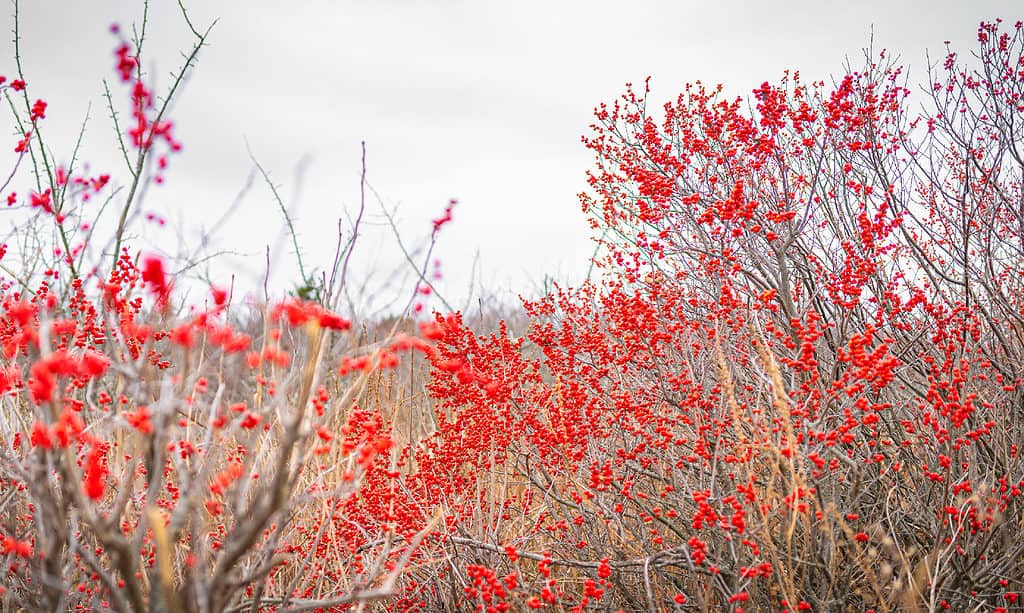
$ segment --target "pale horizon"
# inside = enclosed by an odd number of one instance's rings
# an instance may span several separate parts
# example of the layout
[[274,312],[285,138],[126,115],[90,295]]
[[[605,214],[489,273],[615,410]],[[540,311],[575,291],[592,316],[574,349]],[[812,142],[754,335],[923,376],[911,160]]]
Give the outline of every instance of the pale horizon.
[[[368,181],[397,212],[403,236],[410,245],[421,242],[450,197],[460,200],[452,223],[443,229],[436,250],[445,276],[439,286],[456,306],[463,306],[477,253],[480,258],[476,286],[505,295],[534,294],[547,276],[571,285],[583,280],[594,247],[576,195],[584,189],[591,156],[581,143],[596,105],[621,95],[625,84],[650,78],[655,103],[674,98],[685,82],[723,83],[729,96],[745,96],[762,81],[777,81],[786,69],[799,70],[806,81],[842,72],[844,56],[855,60],[869,42],[900,56],[914,85],[923,81],[928,49],[933,60],[943,54],[945,39],[962,54],[972,51],[978,21],[986,19],[1018,20],[1009,1],[979,2],[823,4],[810,2],[760,3],[683,3],[529,2],[508,5],[462,2],[310,2],[290,6],[274,3],[185,2],[194,25],[201,28],[218,21],[171,113],[185,151],[171,159],[166,185],[150,189],[144,209],[168,218],[168,227],[146,229],[147,244],[172,252],[180,242],[196,245],[200,227],[220,218],[242,187],[251,168],[248,149],[271,175],[292,208],[308,267],[325,268],[333,255],[338,217],[354,216],[359,204],[360,142],[367,142]],[[140,18],[141,4],[132,0],[79,3],[39,0],[21,5],[22,60],[32,96],[46,99],[50,106],[43,126],[58,160],[66,160],[90,103],[91,113],[81,156],[96,172],[123,173],[102,93],[102,79],[108,79],[117,101],[127,97],[112,72],[115,39],[107,30],[114,21],[126,27]],[[276,247],[271,287],[284,291],[295,274],[290,242],[279,239],[284,222],[267,188],[259,179],[211,248],[238,251],[241,256],[214,265],[214,276],[237,274],[240,287],[260,287],[267,246]],[[193,40],[173,0],[152,1],[143,66],[156,76],[160,93]],[[356,281],[375,271],[379,283],[402,259],[372,197],[366,231],[351,274]]]

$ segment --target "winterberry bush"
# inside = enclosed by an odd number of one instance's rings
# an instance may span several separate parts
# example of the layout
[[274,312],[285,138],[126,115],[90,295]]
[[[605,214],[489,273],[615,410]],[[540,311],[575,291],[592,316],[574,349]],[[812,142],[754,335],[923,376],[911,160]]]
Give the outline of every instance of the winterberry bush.
[[[582,203],[603,248],[594,261],[600,280],[523,303],[527,326],[475,329],[458,313],[424,313],[431,286],[423,266],[399,333],[339,315],[336,282],[264,305],[240,304],[230,289],[215,285],[198,304],[183,304],[169,260],[132,250],[130,231],[147,188],[162,183],[169,156],[182,149],[167,110],[208,36],[189,22],[196,43],[167,92],[152,92],[140,61],[146,28],[116,38],[115,70],[128,96],[122,109],[111,87],[107,96],[128,174],[86,174],[71,154],[63,164],[43,139],[48,105],[19,68],[0,84],[13,113],[17,161],[4,190],[9,207],[26,219],[7,237],[0,294],[0,540],[6,572],[0,595],[5,609],[226,611],[379,610],[412,611],[1017,610],[1024,580],[1022,423],[1024,362],[1024,131],[1024,25],[982,22],[975,52],[963,60],[951,49],[918,86],[883,52],[869,51],[831,83],[802,81],[794,71],[735,100],[701,83],[688,84],[677,98],[654,108],[646,84],[599,108],[584,144],[596,159]],[[452,217],[453,200],[434,223],[432,239]]]
[[368,475],[387,466],[394,440],[379,411],[363,407],[370,378],[397,366],[401,355],[431,349],[422,338],[390,335],[370,344],[352,337],[352,322],[327,306],[331,286],[320,302],[284,295],[264,306],[237,300],[228,283],[212,286],[196,304],[182,302],[171,260],[131,248],[132,225],[163,220],[140,214],[143,194],[163,183],[170,157],[183,149],[168,111],[210,34],[196,29],[182,10],[196,41],[166,90],[154,91],[141,60],[148,18],[128,36],[113,26],[115,83],[104,90],[125,171],[87,175],[74,150],[64,159],[44,139],[48,105],[22,71],[15,13],[15,75],[0,80],[18,135],[10,144],[17,158],[4,188],[9,216],[17,219],[3,246],[0,294],[0,550],[5,570],[0,595],[3,610],[213,611],[328,608],[391,597],[399,571],[407,564],[418,537],[399,543],[370,527],[360,550],[324,549],[332,516]]
[[534,323],[524,339],[499,331],[477,336],[456,317],[440,317],[430,392],[437,403],[438,431],[408,456],[406,507],[446,505],[450,526],[432,575],[417,567],[406,575],[424,611],[466,597],[480,611],[546,608],[557,610],[1005,610],[1020,606],[1024,468],[1020,458],[1024,324],[1020,286],[1024,213],[1024,32],[1021,24],[981,23],[975,53],[963,60],[951,49],[921,87],[910,84],[884,52],[866,51],[862,67],[848,67],[832,84],[803,82],[795,72],[756,88],[748,99],[727,99],[720,88],[690,83],[676,99],[655,107],[645,84],[598,108],[586,146],[596,155],[582,207],[602,239],[604,282],[561,290],[525,305]]

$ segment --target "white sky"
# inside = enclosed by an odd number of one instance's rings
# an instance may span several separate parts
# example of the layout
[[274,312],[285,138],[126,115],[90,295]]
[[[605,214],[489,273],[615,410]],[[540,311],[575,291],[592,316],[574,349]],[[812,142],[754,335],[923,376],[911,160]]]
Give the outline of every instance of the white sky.
[[[167,185],[149,192],[146,209],[169,217],[169,227],[146,231],[149,238],[173,252],[180,233],[193,246],[201,226],[210,224],[228,208],[251,168],[246,142],[293,207],[308,266],[327,267],[333,254],[337,218],[358,208],[360,140],[368,142],[368,180],[397,212],[407,243],[417,244],[451,196],[460,199],[453,223],[445,228],[437,248],[445,276],[441,288],[458,304],[466,297],[474,254],[480,252],[480,282],[492,291],[532,294],[547,275],[573,283],[584,276],[593,245],[576,197],[592,159],[581,143],[595,106],[622,93],[624,84],[651,76],[654,102],[675,97],[685,81],[723,82],[731,95],[746,95],[761,82],[777,80],[785,68],[800,70],[806,81],[840,73],[844,56],[858,57],[874,29],[875,45],[898,53],[909,67],[912,83],[923,79],[926,49],[941,57],[944,39],[964,53],[972,49],[978,20],[1002,17],[1011,23],[1024,15],[1019,2],[1007,0],[825,2],[821,0],[687,2],[683,1],[456,1],[202,1],[185,1],[196,26],[219,20],[172,114],[186,150],[172,159]],[[121,104],[128,96],[112,74],[114,39],[106,29],[115,21],[127,26],[141,17],[140,0],[21,0],[22,56],[31,95],[50,102],[44,129],[59,159],[66,160],[89,103],[93,105],[83,153],[95,172],[112,171],[124,181],[102,95],[101,79],[108,78]],[[243,255],[216,261],[213,272],[224,278],[235,272],[242,287],[256,287],[262,275],[265,245],[277,246],[274,268],[278,288],[294,277],[290,243],[278,241],[283,220],[266,187],[258,182],[215,244]],[[191,40],[174,0],[151,0],[148,44],[143,65],[164,85]],[[358,253],[356,279],[373,269],[378,283],[400,262],[392,238],[380,229],[379,205],[370,199],[371,224]],[[296,167],[308,155],[309,162],[296,200]],[[12,73],[8,43],[5,74]]]

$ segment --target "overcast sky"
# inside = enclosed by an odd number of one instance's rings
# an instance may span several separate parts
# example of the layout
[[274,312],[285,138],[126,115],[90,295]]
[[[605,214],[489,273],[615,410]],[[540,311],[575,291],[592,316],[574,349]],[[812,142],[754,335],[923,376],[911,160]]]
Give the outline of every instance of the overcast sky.
[[[359,203],[360,140],[367,142],[368,178],[389,207],[396,207],[406,241],[418,245],[451,196],[461,201],[435,252],[442,261],[445,291],[458,301],[466,295],[474,255],[479,252],[480,279],[490,290],[531,293],[548,276],[577,283],[585,273],[593,245],[577,197],[592,159],[580,142],[596,105],[620,95],[624,84],[651,76],[654,101],[672,99],[686,81],[722,82],[730,94],[746,96],[760,82],[777,80],[785,68],[798,69],[806,81],[839,73],[845,56],[857,56],[874,31],[875,44],[900,54],[915,83],[924,75],[926,49],[941,55],[945,39],[964,52],[972,48],[978,21],[1000,16],[1011,22],[1024,16],[1018,2],[1007,0],[825,2],[820,0],[771,2],[709,1],[414,1],[184,0],[197,27],[218,20],[172,115],[185,151],[172,159],[166,185],[147,194],[146,209],[168,217],[168,227],[146,231],[150,238],[172,252],[180,236],[195,245],[199,230],[225,212],[251,171],[248,147],[277,183],[288,205],[296,207],[296,221],[308,266],[326,267],[333,251],[338,217],[355,213]],[[31,95],[50,102],[45,128],[58,158],[68,159],[78,126],[92,103],[83,156],[96,172],[111,170],[123,180],[102,95],[102,78],[109,79],[121,104],[128,96],[113,76],[111,22],[127,27],[142,16],[141,0],[21,0],[22,57]],[[266,187],[256,184],[215,244],[243,255],[214,265],[218,275],[236,273],[242,287],[258,285],[266,245],[277,246],[274,268],[278,286],[294,275],[290,244],[278,241],[283,220]],[[157,77],[160,91],[192,40],[173,0],[151,0],[144,67]],[[400,262],[393,240],[380,227],[379,205],[371,199],[369,223],[355,274],[364,279],[372,269],[378,282]],[[304,158],[309,160],[300,182],[295,172]]]

